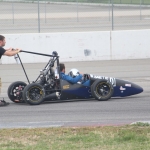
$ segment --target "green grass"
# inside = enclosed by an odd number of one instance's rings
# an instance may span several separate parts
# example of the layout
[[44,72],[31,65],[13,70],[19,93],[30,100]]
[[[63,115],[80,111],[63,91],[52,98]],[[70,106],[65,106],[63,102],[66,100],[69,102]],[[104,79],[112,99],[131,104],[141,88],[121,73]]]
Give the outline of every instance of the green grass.
[[110,127],[109,126],[103,127],[88,127],[74,128],[76,127],[68,128],[63,127],[57,128],[45,128],[25,129],[1,129],[0,132],[0,150],[56,150],[146,150],[150,149],[150,127],[147,123],[146,125],[142,124],[137,124],[135,125],[122,126]]

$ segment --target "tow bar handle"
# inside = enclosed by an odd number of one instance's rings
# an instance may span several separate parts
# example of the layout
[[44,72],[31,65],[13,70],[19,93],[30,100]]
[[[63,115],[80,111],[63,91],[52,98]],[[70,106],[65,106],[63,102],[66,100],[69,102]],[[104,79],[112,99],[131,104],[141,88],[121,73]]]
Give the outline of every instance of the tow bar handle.
[[30,53],[33,54],[45,56],[54,57],[59,57],[57,56],[47,54],[39,53],[28,51],[21,50],[20,52]]

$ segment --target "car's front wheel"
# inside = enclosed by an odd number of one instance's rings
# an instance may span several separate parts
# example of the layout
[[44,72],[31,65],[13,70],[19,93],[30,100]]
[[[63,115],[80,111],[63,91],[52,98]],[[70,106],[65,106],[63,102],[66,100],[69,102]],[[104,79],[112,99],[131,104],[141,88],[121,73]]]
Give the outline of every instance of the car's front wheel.
[[101,80],[99,79],[95,81],[91,86],[91,92],[93,97],[97,100],[101,101],[105,101],[109,99],[110,99],[113,94],[114,90],[113,85],[108,81],[104,79]]

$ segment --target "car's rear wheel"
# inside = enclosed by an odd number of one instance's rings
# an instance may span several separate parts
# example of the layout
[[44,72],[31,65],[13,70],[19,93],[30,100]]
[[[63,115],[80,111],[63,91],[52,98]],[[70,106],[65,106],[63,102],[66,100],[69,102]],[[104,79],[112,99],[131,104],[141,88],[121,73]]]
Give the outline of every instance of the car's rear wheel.
[[26,103],[33,105],[38,105],[42,103],[44,99],[45,95],[45,92],[42,86],[43,85],[41,85],[37,83],[31,83],[33,84],[28,84],[30,85],[26,86],[23,92],[23,98]]
[[23,103],[24,102],[22,97],[22,93],[24,89],[27,84],[21,81],[15,81],[17,82],[13,82],[8,88],[7,93],[10,100],[16,103]]
[[101,101],[105,101],[109,99],[110,99],[113,94],[114,90],[113,86],[109,81],[105,80],[96,80],[91,86],[91,92],[93,97],[97,100]]

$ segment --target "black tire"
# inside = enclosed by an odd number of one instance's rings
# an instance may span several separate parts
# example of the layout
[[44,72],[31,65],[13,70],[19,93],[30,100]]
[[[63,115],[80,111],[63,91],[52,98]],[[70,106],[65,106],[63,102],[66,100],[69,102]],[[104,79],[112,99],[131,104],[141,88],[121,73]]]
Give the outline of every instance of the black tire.
[[113,85],[108,81],[104,79],[103,81],[103,79],[101,80],[99,79],[95,81],[91,86],[91,92],[93,97],[97,100],[101,101],[105,101],[109,99],[110,99],[113,94],[114,90]]
[[33,84],[28,84],[30,85],[26,86],[23,92],[23,98],[25,102],[31,105],[38,105],[42,103],[44,99],[45,95],[45,92],[42,86],[43,85],[41,85],[37,83],[31,83]]
[[16,103],[23,103],[24,102],[22,97],[22,93],[24,89],[27,84],[21,81],[15,81],[17,82],[13,82],[8,88],[7,93],[10,100]]

